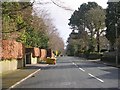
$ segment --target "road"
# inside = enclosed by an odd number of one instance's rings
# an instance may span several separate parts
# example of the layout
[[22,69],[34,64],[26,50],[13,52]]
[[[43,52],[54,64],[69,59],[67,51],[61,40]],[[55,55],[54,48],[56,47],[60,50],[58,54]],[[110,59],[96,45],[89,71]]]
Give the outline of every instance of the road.
[[33,76],[23,82],[14,88],[118,88],[119,85],[118,74],[119,76],[118,72],[119,70],[117,68],[109,66],[103,65],[105,64],[100,64],[89,61],[74,57],[70,57],[64,56],[66,57],[62,57],[58,58],[57,63],[56,65],[49,65],[45,67],[41,67],[37,66],[36,68],[41,69],[40,71]]

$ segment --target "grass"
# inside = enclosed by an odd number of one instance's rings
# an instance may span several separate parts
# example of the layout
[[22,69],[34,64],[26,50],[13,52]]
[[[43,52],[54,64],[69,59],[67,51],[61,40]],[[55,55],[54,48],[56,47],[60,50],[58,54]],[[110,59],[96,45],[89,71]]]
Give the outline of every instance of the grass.
[[16,70],[12,72],[6,73],[5,72],[2,76],[2,88],[8,88],[16,83],[22,79],[26,77],[35,71],[37,70],[35,69],[28,69],[30,70],[26,69],[18,69],[20,70]]

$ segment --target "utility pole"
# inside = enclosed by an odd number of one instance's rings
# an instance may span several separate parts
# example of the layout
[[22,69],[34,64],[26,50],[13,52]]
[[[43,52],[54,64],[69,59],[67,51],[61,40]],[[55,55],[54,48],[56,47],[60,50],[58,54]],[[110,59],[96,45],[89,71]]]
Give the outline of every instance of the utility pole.
[[116,22],[115,26],[116,36],[116,66],[118,66],[118,41],[117,36],[118,38],[118,33],[117,26],[118,26]]
[[117,30],[118,26],[118,15],[117,17],[118,13],[118,9],[117,11],[118,7],[118,2],[116,2],[116,11],[115,9],[116,17],[115,29],[116,35],[116,67],[118,67],[118,28]]

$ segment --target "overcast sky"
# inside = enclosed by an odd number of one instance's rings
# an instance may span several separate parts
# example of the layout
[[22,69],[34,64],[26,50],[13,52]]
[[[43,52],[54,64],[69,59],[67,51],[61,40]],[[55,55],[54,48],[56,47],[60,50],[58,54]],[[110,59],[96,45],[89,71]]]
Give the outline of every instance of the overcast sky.
[[[38,8],[41,9],[41,8],[47,10],[48,10],[48,13],[49,11],[51,17],[53,18],[53,22],[56,27],[57,28],[59,33],[60,33],[60,35],[63,39],[66,44],[67,39],[69,36],[69,35],[71,32],[72,31],[68,25],[69,21],[68,19],[70,18],[73,12],[73,11],[66,10],[62,8],[61,8],[51,2],[51,1],[51,0],[44,0],[44,2],[50,2],[52,3],[43,5],[42,4],[42,8],[39,4],[34,6],[40,7]],[[54,1],[58,3],[60,5],[65,6],[63,7],[68,7],[73,10],[77,10],[79,6],[83,3],[87,3],[89,1],[89,2],[93,2],[93,1],[98,3],[98,5],[103,6],[101,7],[106,8],[107,6],[107,2],[108,0],[52,0]]]

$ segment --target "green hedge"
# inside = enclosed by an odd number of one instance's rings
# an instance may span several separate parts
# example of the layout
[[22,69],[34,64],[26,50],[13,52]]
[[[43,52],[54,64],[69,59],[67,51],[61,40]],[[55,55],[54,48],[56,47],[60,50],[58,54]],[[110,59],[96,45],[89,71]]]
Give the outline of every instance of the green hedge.
[[[108,53],[104,53],[101,59],[101,61],[110,62],[115,63],[116,61],[116,56],[115,52],[106,52]],[[120,53],[118,57],[118,61],[120,64]]]

